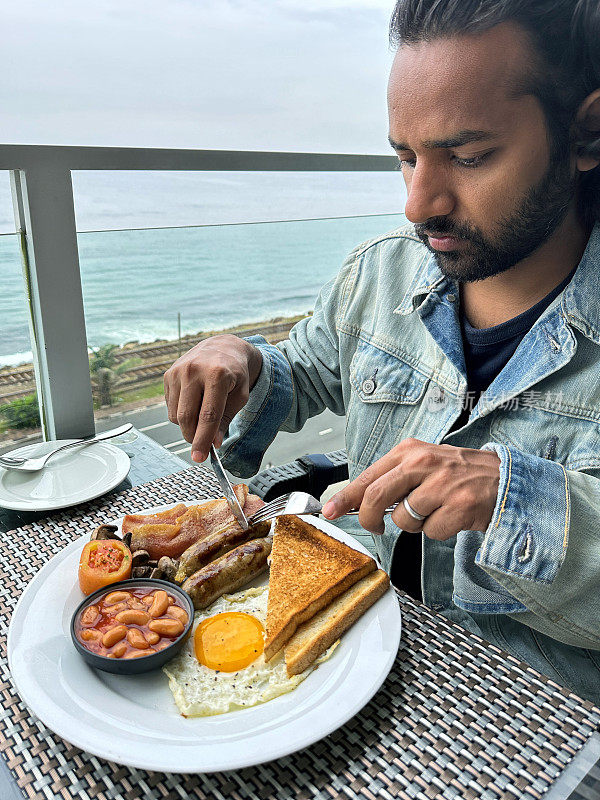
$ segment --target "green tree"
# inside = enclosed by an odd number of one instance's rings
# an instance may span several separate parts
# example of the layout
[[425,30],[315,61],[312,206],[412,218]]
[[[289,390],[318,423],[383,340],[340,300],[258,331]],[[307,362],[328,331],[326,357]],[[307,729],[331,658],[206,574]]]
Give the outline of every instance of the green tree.
[[90,372],[94,393],[100,405],[112,405],[114,391],[122,380],[122,375],[130,368],[140,363],[141,359],[137,358],[130,358],[118,364],[115,352],[119,347],[114,344],[106,344],[94,350],[90,362]]
[[41,425],[38,402],[36,393],[35,393],[0,406],[0,415],[6,420],[8,427],[14,429],[35,428]]

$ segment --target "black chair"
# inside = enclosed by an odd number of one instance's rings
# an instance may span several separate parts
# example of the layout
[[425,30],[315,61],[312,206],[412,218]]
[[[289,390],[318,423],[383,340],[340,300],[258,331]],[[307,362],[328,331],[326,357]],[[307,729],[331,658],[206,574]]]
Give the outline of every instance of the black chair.
[[324,454],[314,454],[302,456],[293,462],[278,466],[271,467],[256,474],[248,483],[251,492],[258,495],[267,502],[272,499],[293,491],[304,491],[319,499],[329,485],[348,479],[348,472],[347,455],[345,450],[340,450]]

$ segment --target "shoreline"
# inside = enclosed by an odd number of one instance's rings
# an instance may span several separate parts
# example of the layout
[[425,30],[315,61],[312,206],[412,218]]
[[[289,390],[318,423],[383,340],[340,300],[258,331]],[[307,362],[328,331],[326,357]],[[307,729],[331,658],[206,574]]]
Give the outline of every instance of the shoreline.
[[[313,313],[310,311],[290,317],[276,317],[256,322],[249,322],[219,330],[202,331],[192,334],[182,335],[180,339],[157,339],[150,342],[131,341],[116,347],[114,353],[116,362],[119,363],[133,358],[138,359],[140,363],[126,371],[123,376],[122,386],[130,389],[145,385],[154,380],[168,368],[176,359],[200,341],[215,335],[226,334],[245,336],[256,334],[263,335],[269,342],[274,343],[286,337],[293,324]],[[0,405],[35,392],[35,382],[33,364],[32,361],[15,366],[7,365],[0,367]]]

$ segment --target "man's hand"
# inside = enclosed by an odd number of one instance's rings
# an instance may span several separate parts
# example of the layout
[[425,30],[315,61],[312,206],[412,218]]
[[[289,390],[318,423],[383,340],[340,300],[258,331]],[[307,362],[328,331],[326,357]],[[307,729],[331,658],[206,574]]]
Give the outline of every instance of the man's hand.
[[413,532],[423,531],[430,539],[447,540],[462,530],[485,531],[490,523],[497,498],[500,460],[496,453],[447,445],[434,445],[414,439],[406,439],[363,472],[324,506],[323,513],[328,519],[335,519],[353,508],[360,507],[359,520],[362,527],[376,534],[382,534],[384,529],[383,516],[386,507],[407,497],[413,510],[427,518],[422,522],[415,520],[400,503],[391,516],[398,528]]
[[219,447],[235,414],[246,404],[251,389],[259,376],[262,366],[262,356],[259,350],[250,343],[233,335],[224,334],[208,338],[201,342],[180,358],[169,368],[164,377],[165,397],[170,421],[178,424],[186,441],[192,443],[192,460],[199,462],[206,460],[211,443]]

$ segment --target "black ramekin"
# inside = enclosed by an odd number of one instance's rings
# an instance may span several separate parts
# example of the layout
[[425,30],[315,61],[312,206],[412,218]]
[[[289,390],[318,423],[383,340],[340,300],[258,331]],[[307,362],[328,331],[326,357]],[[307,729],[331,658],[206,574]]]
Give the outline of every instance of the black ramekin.
[[[159,668],[176,655],[179,651],[188,637],[192,627],[194,618],[194,609],[192,601],[188,594],[177,585],[163,580],[147,578],[135,578],[114,583],[104,587],[85,597],[73,614],[70,627],[73,644],[79,653],[90,666],[107,672],[124,675],[138,674]],[[80,613],[102,595],[121,589],[126,590],[138,588],[163,589],[173,596],[177,596],[181,600],[188,613],[189,620],[183,632],[172,644],[153,654],[137,658],[129,659],[108,658],[88,650],[77,638],[75,631],[75,623]]]

